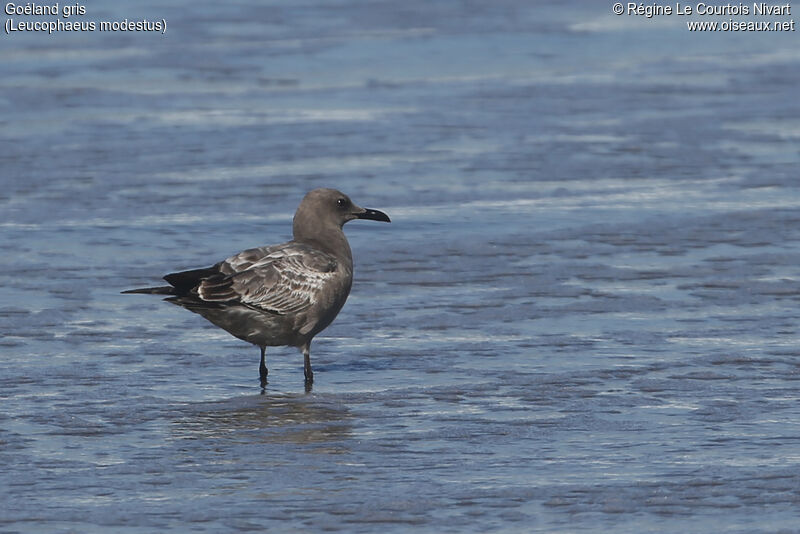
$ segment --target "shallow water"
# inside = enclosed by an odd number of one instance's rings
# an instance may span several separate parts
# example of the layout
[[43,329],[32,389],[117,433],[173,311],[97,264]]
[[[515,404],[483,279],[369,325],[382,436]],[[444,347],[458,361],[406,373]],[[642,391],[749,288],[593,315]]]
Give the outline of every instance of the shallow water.
[[[0,532],[213,532],[254,530],[360,532],[580,532],[759,532],[796,531],[800,512],[800,358],[797,322],[800,251],[798,169],[800,57],[796,34],[727,33],[689,34],[679,19],[615,17],[603,3],[585,2],[566,12],[559,3],[359,2],[328,3],[127,3],[87,7],[87,19],[166,18],[167,34],[4,35],[0,69],[0,228],[0,400]],[[302,387],[302,357],[292,348],[271,348],[269,385],[258,387],[258,350],[156,297],[118,294],[121,290],[157,282],[163,273],[210,264],[244,248],[288,240],[292,213],[305,191],[321,186],[340,187],[358,203],[390,213],[391,226],[357,220],[346,227],[357,265],[353,292],[343,312],[311,347],[317,379],[310,393]]]

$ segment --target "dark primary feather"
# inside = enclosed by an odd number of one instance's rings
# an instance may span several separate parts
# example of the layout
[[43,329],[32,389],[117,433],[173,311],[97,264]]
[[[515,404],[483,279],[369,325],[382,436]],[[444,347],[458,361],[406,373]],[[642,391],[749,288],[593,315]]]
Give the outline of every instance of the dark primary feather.
[[171,286],[160,286],[162,287],[142,288],[122,291],[121,293],[126,294],[150,294],[175,295],[175,288]]
[[184,294],[188,293],[198,285],[203,279],[220,274],[216,264],[214,267],[197,269],[173,273],[167,275],[162,278],[174,287],[176,294]]

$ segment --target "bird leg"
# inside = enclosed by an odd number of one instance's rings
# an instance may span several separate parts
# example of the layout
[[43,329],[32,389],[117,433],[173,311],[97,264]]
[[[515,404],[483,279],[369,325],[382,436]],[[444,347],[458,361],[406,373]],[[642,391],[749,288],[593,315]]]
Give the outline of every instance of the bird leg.
[[304,358],[304,368],[305,382],[309,385],[313,383],[313,373],[311,365],[310,356],[310,343],[305,343],[301,348]]
[[265,357],[266,349],[265,345],[260,347],[261,352],[261,356],[259,370],[260,378],[262,383],[262,387],[266,382],[266,379],[268,374],[268,370],[265,363]]

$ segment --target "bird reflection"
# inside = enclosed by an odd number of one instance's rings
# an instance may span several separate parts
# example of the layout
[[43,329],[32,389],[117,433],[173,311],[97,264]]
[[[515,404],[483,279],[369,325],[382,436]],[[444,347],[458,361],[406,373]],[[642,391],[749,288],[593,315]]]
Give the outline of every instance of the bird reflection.
[[[268,380],[267,380],[266,376],[261,376],[260,379],[261,392],[259,393],[262,395],[266,395],[267,393]],[[306,394],[312,393],[313,388],[313,381],[304,380],[304,390]]]
[[205,440],[230,440],[238,443],[251,442],[314,444],[349,440],[352,426],[348,409],[333,401],[306,395],[291,395],[268,393],[265,383],[261,394],[235,398],[216,402],[201,403],[189,406],[183,416],[174,422],[173,431],[176,439]]

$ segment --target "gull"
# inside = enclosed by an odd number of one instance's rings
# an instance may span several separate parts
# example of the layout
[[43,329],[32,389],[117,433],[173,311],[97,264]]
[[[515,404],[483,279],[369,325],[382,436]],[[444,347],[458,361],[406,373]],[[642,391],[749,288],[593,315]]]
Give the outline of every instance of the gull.
[[299,348],[304,358],[304,374],[307,387],[314,383],[310,357],[311,340],[332,322],[343,306],[350,292],[353,275],[353,262],[351,250],[343,230],[343,224],[356,218],[390,222],[390,218],[382,211],[362,208],[353,203],[348,196],[334,189],[315,189],[306,194],[293,217],[293,239],[285,243],[248,249],[209,267],[167,274],[164,278],[170,285],[127,290],[122,293],[170,295],[166,300],[196,313],[240,339],[260,347],[261,355],[259,370],[262,386],[266,384],[268,371],[265,360],[266,346],[291,346]]

